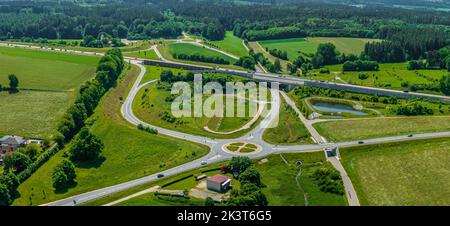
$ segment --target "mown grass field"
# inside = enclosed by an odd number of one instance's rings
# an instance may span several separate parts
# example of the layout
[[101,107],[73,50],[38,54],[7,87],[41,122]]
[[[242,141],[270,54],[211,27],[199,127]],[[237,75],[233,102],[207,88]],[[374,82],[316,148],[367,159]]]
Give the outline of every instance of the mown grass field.
[[[170,90],[161,89],[157,89],[157,83],[152,83],[143,88],[139,91],[133,104],[133,110],[136,116],[149,124],[182,132],[204,136],[218,138],[223,138],[240,137],[250,130],[248,129],[231,134],[224,135],[212,133],[204,129],[205,126],[215,131],[230,131],[241,128],[246,122],[250,121],[251,117],[236,118],[236,117],[228,119],[226,117],[222,119],[218,117],[185,117],[177,118],[175,122],[172,123],[164,119],[164,112],[172,116],[171,106],[173,101],[166,101],[166,98],[170,97]],[[257,126],[255,122],[252,127]],[[224,97],[224,99],[224,105],[226,102]],[[237,111],[235,109],[235,116]]]
[[248,55],[248,52],[244,46],[243,41],[243,40],[238,37],[234,36],[232,31],[226,31],[224,40],[216,41],[209,41],[220,48],[219,49],[232,54],[239,57],[246,56]]
[[274,128],[270,128],[266,129],[263,135],[263,139],[268,142],[272,144],[307,144],[312,143],[309,132],[303,124],[298,118],[296,114],[292,108],[283,100],[281,103],[280,108],[279,121],[278,126]]
[[160,59],[156,54],[154,50],[143,50],[141,51],[126,52],[125,51],[124,56],[140,58],[147,59],[161,60]]
[[64,191],[55,191],[52,185],[51,177],[53,169],[64,157],[64,153],[70,146],[58,153],[40,168],[28,179],[19,186],[20,197],[14,201],[13,205],[37,205],[112,185],[149,175],[193,160],[209,152],[208,147],[160,135],[151,135],[136,128],[125,121],[120,114],[121,99],[125,98],[138,73],[138,68],[133,66],[131,71],[126,71],[127,75],[121,78],[118,86],[106,94],[91,119],[93,132],[106,144],[102,154],[104,159],[88,163],[78,164],[76,168],[77,180],[77,185]]
[[277,49],[287,51],[289,60],[294,60],[295,58],[303,53],[308,54],[314,54],[318,48],[319,44],[326,43],[331,43],[335,45],[337,50],[342,53],[359,55],[364,49],[365,43],[372,41],[377,41],[373,39],[353,38],[331,37],[310,37],[306,38],[302,38],[280,39],[259,41],[264,48]]
[[450,116],[423,116],[421,117],[385,117],[365,119],[336,120],[332,121],[317,123],[314,126],[322,136],[326,137],[328,140],[336,142],[366,139],[381,137],[405,135],[413,133],[426,133],[435,132],[450,131]]
[[362,205],[390,206],[405,205],[433,205],[431,206],[440,205],[446,206],[450,205],[450,169],[448,164],[450,161],[450,139],[446,138],[413,141],[346,148],[340,149],[343,164],[357,192],[360,201]]
[[[323,152],[302,153],[295,153],[283,154],[289,165],[284,162],[279,155],[270,155],[266,163],[259,164],[257,159],[253,162],[260,172],[262,181],[266,186],[262,189],[268,200],[270,206],[304,206],[304,198],[303,193],[297,186],[295,177],[299,169],[295,164],[296,160],[301,160],[304,165],[303,173],[299,180],[302,187],[308,193],[308,206],[343,206],[348,205],[344,194],[343,196],[321,192],[316,183],[310,176],[314,171],[320,167],[333,167],[326,162]],[[216,168],[228,162],[220,162],[206,167],[186,172],[143,185],[101,198],[85,204],[87,206],[92,206],[103,205],[112,202],[156,185],[161,185],[185,176],[193,174],[200,175],[204,170]],[[152,194],[146,194],[125,201],[116,205],[130,206],[135,205],[152,206],[167,205],[171,206],[178,205],[203,205],[203,201],[200,202],[194,198],[187,201],[179,200],[171,202],[159,199]],[[197,183],[189,178],[168,186],[167,189],[174,189],[181,190],[194,187]],[[233,186],[238,188],[240,184],[233,178]],[[212,171],[205,174],[212,175],[219,173],[221,171]]]
[[77,55],[43,51],[32,50],[20,48],[0,47],[0,83],[4,86],[8,86],[8,80],[7,76],[14,73],[19,79],[19,89],[29,89],[52,90],[64,91],[76,89],[80,84],[89,79],[94,75],[96,65],[99,59],[98,57]]
[[28,137],[48,139],[55,133],[57,124],[65,111],[73,101],[79,86],[84,82],[92,78],[95,74],[95,68],[99,58],[91,56],[72,55],[68,54],[18,48],[2,47],[0,50],[0,83],[4,88],[9,86],[8,74],[15,74],[19,80],[19,93],[10,94],[6,91],[0,92],[0,105],[3,109],[0,113],[0,134],[10,134]]

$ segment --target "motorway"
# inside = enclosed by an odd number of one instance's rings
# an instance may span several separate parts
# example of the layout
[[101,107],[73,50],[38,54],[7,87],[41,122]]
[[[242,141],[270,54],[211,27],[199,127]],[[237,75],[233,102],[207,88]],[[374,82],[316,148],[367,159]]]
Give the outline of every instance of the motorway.
[[[278,153],[301,152],[323,151],[324,148],[331,147],[349,147],[362,145],[360,141],[353,141],[334,143],[329,143],[316,131],[309,121],[300,114],[299,117],[315,140],[318,144],[302,145],[273,145],[265,142],[262,138],[265,128],[271,123],[278,119],[280,100],[279,90],[272,88],[271,90],[272,100],[271,109],[265,118],[261,121],[259,125],[240,138],[230,139],[216,139],[188,134],[159,127],[154,126],[142,121],[135,116],[132,110],[132,103],[137,94],[140,89],[156,80],[140,84],[146,72],[146,68],[142,64],[145,59],[125,57],[126,60],[140,68],[140,73],[135,82],[121,108],[121,113],[128,122],[134,125],[140,124],[156,128],[159,133],[181,139],[203,144],[210,147],[211,151],[206,155],[193,161],[170,169],[137,179],[70,197],[45,204],[45,206],[72,206],[87,202],[143,184],[158,180],[157,174],[162,174],[166,177],[201,167],[203,163],[210,164],[230,159],[234,156],[241,155],[256,159],[265,157],[272,154]],[[435,138],[440,137],[450,137],[450,132],[442,132],[438,133],[415,134],[412,136],[398,136],[368,139],[363,141],[364,145],[421,139]],[[344,169],[340,163],[338,157],[334,159],[328,159],[336,169],[340,172],[343,179],[348,201],[350,205],[360,205],[350,180],[346,174]],[[255,143],[262,147],[261,151],[256,153],[236,154],[231,153],[224,150],[224,145],[233,142],[241,142],[239,141]],[[102,56],[102,53],[87,52],[25,45],[0,43],[1,46],[29,48],[46,51],[57,51],[75,54]],[[265,73],[253,73],[253,77],[257,76],[262,80],[267,80],[273,82],[281,82],[289,80],[299,83],[305,82],[300,79],[277,75],[272,75]],[[283,91],[281,94],[286,101],[294,110],[299,112],[294,103]],[[165,60],[154,45],[152,48],[162,60]],[[218,69],[223,70],[229,72],[229,69]]]

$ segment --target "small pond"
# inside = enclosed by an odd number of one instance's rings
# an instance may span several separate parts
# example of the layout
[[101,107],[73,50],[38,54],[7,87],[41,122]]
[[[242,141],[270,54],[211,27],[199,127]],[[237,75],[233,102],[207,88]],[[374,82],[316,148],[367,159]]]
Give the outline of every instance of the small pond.
[[353,109],[353,107],[348,105],[335,103],[321,102],[316,102],[312,104],[314,108],[315,108],[320,111],[327,112],[335,112],[348,113],[356,115],[367,115],[368,113]]

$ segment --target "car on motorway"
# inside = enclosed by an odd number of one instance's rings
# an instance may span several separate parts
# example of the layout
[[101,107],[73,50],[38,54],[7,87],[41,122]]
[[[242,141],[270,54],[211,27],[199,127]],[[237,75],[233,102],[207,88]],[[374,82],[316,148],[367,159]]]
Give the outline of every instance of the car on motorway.
[[358,144],[364,144],[364,141],[358,141]]
[[208,163],[205,161],[201,161],[201,165],[206,165]]
[[409,134],[408,137],[413,137],[413,134]]
[[409,90],[405,90],[402,92],[406,93],[409,93]]
[[159,174],[158,173],[157,178],[160,178],[164,177],[164,174]]

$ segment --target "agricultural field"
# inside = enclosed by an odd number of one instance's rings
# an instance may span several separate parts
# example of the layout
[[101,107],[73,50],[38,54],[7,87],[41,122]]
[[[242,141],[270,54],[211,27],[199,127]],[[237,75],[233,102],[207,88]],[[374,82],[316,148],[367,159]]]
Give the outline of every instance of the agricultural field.
[[298,56],[304,54],[315,54],[319,44],[326,43],[331,43],[335,45],[337,50],[342,53],[359,55],[364,49],[365,43],[378,40],[374,39],[352,38],[332,37],[309,37],[305,38],[301,38],[281,39],[258,41],[264,48],[273,49],[279,49],[277,50],[287,51],[289,60],[294,60]]
[[207,41],[219,47],[219,49],[232,54],[239,57],[246,56],[248,55],[248,52],[245,47],[243,43],[243,40],[238,37],[234,36],[232,31],[227,31],[223,40],[217,41]]
[[[136,116],[142,120],[152,125],[175,130],[182,132],[210,137],[221,138],[239,137],[249,131],[249,129],[242,130],[235,133],[227,134],[218,134],[210,132],[204,128],[207,127],[213,131],[222,132],[232,131],[240,128],[252,119],[252,117],[205,117],[186,117],[178,118],[173,122],[169,122],[172,117],[171,109],[172,101],[165,101],[171,98],[170,90],[160,89],[157,88],[157,83],[155,82],[144,87],[139,91],[133,104],[133,110]],[[256,122],[250,127],[252,128],[258,123]],[[235,113],[237,107],[235,103]]]
[[320,134],[329,140],[335,142],[357,140],[392,136],[407,135],[413,133],[424,133],[448,131],[450,130],[450,116],[420,116],[416,117],[382,117],[366,119],[335,120],[313,124]]
[[312,143],[309,132],[303,124],[298,118],[296,114],[292,108],[283,100],[281,103],[280,108],[279,122],[278,126],[274,128],[270,128],[266,129],[263,135],[263,139],[268,142],[272,144],[286,145],[287,144],[291,145],[296,144],[308,144]]
[[438,138],[440,139],[421,140],[395,143],[353,147],[340,149],[342,161],[345,168],[352,181],[362,205],[381,206],[402,206],[408,205],[430,206],[428,205],[447,206],[450,204],[450,174],[448,163],[450,162],[450,157],[448,154],[450,150],[450,139],[446,138]]
[[8,74],[15,74],[19,80],[19,93],[10,94],[6,91],[0,92],[0,104],[5,111],[1,111],[0,116],[0,134],[11,134],[35,138],[50,138],[54,133],[59,120],[75,98],[78,87],[84,82],[92,78],[95,73],[95,68],[99,58],[91,56],[72,55],[61,53],[4,47],[0,49],[0,84],[6,88],[8,85]]
[[133,66],[131,71],[126,71],[124,77],[121,78],[118,86],[107,93],[101,102],[95,113],[90,119],[92,132],[100,138],[106,146],[102,153],[103,158],[93,162],[77,164],[75,169],[77,176],[75,186],[63,191],[55,191],[52,185],[51,175],[55,166],[59,164],[64,157],[66,151],[71,147],[69,143],[65,149],[60,151],[41,167],[17,189],[21,196],[14,201],[13,205],[37,205],[50,202],[59,199],[139,178],[148,175],[189,162],[204,155],[210,150],[205,146],[160,135],[151,135],[128,124],[120,115],[121,97],[125,97],[128,91],[134,82],[138,73],[138,68]]

